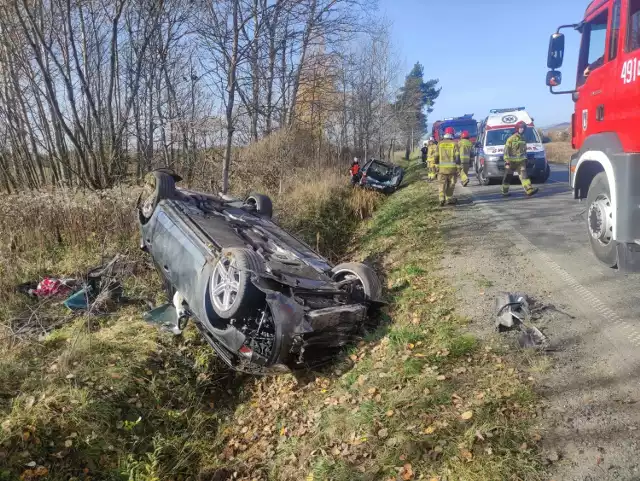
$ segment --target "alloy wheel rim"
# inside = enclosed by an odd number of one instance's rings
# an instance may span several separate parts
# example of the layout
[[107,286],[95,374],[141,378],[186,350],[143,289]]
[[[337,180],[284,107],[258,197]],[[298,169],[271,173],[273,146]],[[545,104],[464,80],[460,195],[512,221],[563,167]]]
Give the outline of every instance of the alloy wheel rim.
[[236,300],[239,292],[240,277],[235,258],[230,258],[224,257],[218,261],[215,268],[212,276],[211,293],[212,302],[216,308],[222,311],[227,311],[232,307]]

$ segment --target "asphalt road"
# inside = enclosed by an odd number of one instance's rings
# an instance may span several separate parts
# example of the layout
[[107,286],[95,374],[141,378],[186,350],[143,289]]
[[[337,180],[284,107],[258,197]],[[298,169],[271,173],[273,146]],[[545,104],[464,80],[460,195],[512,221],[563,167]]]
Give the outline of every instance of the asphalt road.
[[[563,165],[552,165],[550,179],[544,185],[538,185],[539,193],[530,198],[525,196],[521,186],[518,182],[511,186],[511,196],[505,199],[501,194],[499,185],[481,186],[472,177],[469,188],[460,190],[470,190],[474,204],[479,206],[498,223],[505,223],[520,234],[525,247],[530,248],[541,257],[542,266],[566,282],[568,294],[581,305],[601,314],[608,321],[601,326],[606,330],[606,335],[621,343],[621,348],[640,347],[640,274],[625,274],[602,265],[593,255],[586,235],[586,202],[573,199],[570,190],[567,167]],[[640,349],[636,352],[640,359]]]
[[470,329],[492,336],[494,315],[493,298],[501,290],[524,292],[535,298],[543,305],[558,308],[548,310],[539,320],[539,326],[552,341],[552,352],[547,353],[552,367],[534,378],[547,406],[539,420],[545,433],[544,446],[549,455],[550,479],[567,481],[608,480],[640,480],[640,459],[636,456],[640,445],[640,274],[624,274],[601,265],[593,255],[586,234],[585,204],[575,200],[569,190],[567,166],[553,164],[551,177],[534,197],[526,197],[518,181],[511,186],[511,197],[503,198],[499,185],[479,186],[474,176],[467,188],[455,187],[460,203],[450,211],[454,214],[442,228],[452,247],[443,260],[443,268],[453,274],[455,286],[460,294],[460,310],[471,320]]

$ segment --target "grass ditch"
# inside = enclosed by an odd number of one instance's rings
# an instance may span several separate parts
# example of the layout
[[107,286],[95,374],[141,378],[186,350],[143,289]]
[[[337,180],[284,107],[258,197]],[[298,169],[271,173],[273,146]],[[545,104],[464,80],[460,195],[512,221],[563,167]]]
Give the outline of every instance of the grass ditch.
[[[530,386],[530,373],[497,345],[485,345],[464,332],[465,320],[455,315],[455,295],[439,271],[439,260],[445,244],[438,226],[446,212],[438,209],[433,191],[419,180],[423,172],[414,164],[407,170],[407,186],[381,203],[380,197],[346,187],[347,180],[331,173],[315,184],[302,179],[276,201],[279,221],[334,260],[347,257],[372,263],[384,277],[389,304],[380,314],[380,325],[328,370],[304,375],[256,379],[229,373],[192,328],[181,338],[173,338],[142,322],[139,309],[128,306],[102,318],[78,317],[47,335],[37,339],[0,341],[0,479],[98,480],[336,480],[427,479],[446,480],[511,479],[536,480],[542,477],[536,453],[536,401]],[[133,296],[160,296],[160,281],[135,250],[137,235],[134,223],[125,217],[131,213],[132,197],[122,201],[96,201],[104,211],[103,221],[87,220],[89,228],[76,218],[75,207],[56,197],[45,205],[68,207],[65,216],[57,217],[60,237],[38,237],[43,243],[28,243],[29,230],[20,218],[13,219],[13,240],[2,239],[0,284],[4,298],[0,321],[33,306],[9,289],[13,284],[45,274],[71,275],[95,264],[104,256],[119,251],[142,263],[139,273],[126,281],[126,292]],[[32,210],[41,227],[48,227],[47,209]],[[56,315],[61,307],[51,305],[38,316]],[[119,211],[117,229],[108,212]]]
[[[0,237],[0,383],[0,480],[36,479],[59,480],[155,480],[220,479],[221,471],[207,469],[216,464],[221,426],[231,419],[240,399],[238,393],[248,378],[229,372],[192,326],[178,339],[146,324],[141,318],[141,307],[124,306],[105,316],[70,316],[62,306],[51,301],[39,304],[14,291],[16,284],[48,275],[71,276],[85,271],[118,252],[136,264],[136,274],[124,280],[127,296],[162,301],[161,280],[137,248],[137,232],[133,212],[136,190],[116,190],[97,193],[76,192],[32,193],[0,197],[0,212],[5,212]],[[351,189],[345,176],[329,173],[312,185],[302,173],[291,189],[274,198],[279,222],[331,258],[341,257],[362,217],[368,217],[380,202],[380,196]],[[65,322],[51,332],[28,337],[15,335],[11,320],[24,314],[33,326],[42,326],[51,318],[65,318]]]
[[438,208],[434,190],[419,180],[424,172],[414,163],[407,171],[407,186],[389,198],[359,232],[357,246],[350,256],[374,263],[385,272],[388,304],[381,314],[381,324],[330,369],[304,377],[287,376],[254,380],[245,386],[233,417],[219,433],[220,454],[217,459],[219,470],[239,473],[239,479],[366,481],[381,480],[538,480],[544,477],[537,451],[539,436],[536,424],[537,401],[532,388],[533,378],[524,355],[509,353],[499,345],[479,341],[465,331],[466,321],[455,313],[455,294],[440,270],[440,257],[447,244],[438,227],[447,212]]

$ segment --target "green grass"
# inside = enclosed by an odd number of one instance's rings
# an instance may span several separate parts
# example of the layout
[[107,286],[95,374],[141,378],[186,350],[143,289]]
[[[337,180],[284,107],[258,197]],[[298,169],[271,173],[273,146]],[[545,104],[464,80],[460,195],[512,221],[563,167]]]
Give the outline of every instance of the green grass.
[[[537,400],[527,379],[528,371],[517,366],[535,363],[502,351],[465,332],[466,321],[455,313],[456,297],[438,269],[444,241],[439,227],[447,213],[437,207],[434,189],[421,181],[423,170],[414,163],[407,168],[407,187],[390,196],[359,232],[359,246],[352,254],[357,260],[374,259],[379,269],[385,270],[388,306],[384,310],[386,322],[365,337],[365,340],[345,353],[345,358],[332,368],[314,375],[310,381],[285,376],[275,382],[269,379],[256,382],[220,442],[233,452],[232,460],[228,456],[217,458],[220,466],[249,466],[258,478],[261,472],[272,480],[314,480],[438,479],[469,480],[545,479],[531,438],[537,427],[532,422]],[[257,433],[267,433],[276,418],[280,422],[278,436],[258,434],[257,448],[242,451],[233,448],[254,438]],[[295,450],[281,449],[295,436]],[[232,424],[241,419],[245,433]]]
[[[53,302],[38,305],[12,289],[15,284],[49,275],[73,276],[82,273],[118,252],[136,263],[136,274],[123,280],[127,296],[165,302],[158,275],[137,248],[137,232],[131,218],[131,203],[124,199],[102,205],[98,194],[90,198],[105,220],[115,211],[122,221],[118,229],[106,222],[99,232],[100,222],[94,219],[89,233],[82,230],[86,213],[83,201],[66,207],[66,214],[59,223],[62,244],[53,236],[39,236],[39,242],[26,249],[30,229],[12,229],[17,236],[17,252],[4,251],[0,243],[0,480],[43,479],[54,481],[73,479],[128,480],[144,481],[206,479],[223,475],[215,467],[225,446],[220,443],[237,406],[253,384],[253,379],[228,371],[192,325],[179,339],[143,322],[139,306],[121,307],[105,317],[70,316],[65,308]],[[369,216],[383,197],[349,187],[347,178],[331,178],[315,185],[305,181],[277,201],[287,209],[278,210],[283,225],[334,259],[342,255],[363,217]],[[31,313],[33,325],[50,318],[66,316],[69,320],[44,336],[15,337],[3,326],[20,312]],[[287,457],[300,450],[296,437],[284,437],[277,456]],[[286,426],[287,416],[274,417],[274,433]],[[46,196],[53,205],[65,205],[65,198]],[[45,226],[46,219],[37,218],[32,223]],[[0,204],[0,212],[11,211],[10,206]],[[10,219],[2,218],[3,225],[9,226]]]
[[[103,318],[76,317],[44,337],[0,343],[0,479],[85,479],[141,481],[235,479],[370,481],[397,479],[480,480],[543,479],[532,435],[536,398],[527,381],[530,372],[542,372],[549,365],[532,355],[517,358],[466,333],[465,320],[456,315],[456,297],[439,267],[444,241],[440,227],[447,213],[437,207],[433,188],[420,180],[425,171],[415,162],[407,167],[407,186],[383,201],[381,197],[339,185],[303,186],[283,214],[282,223],[333,259],[348,257],[373,263],[384,280],[388,304],[378,315],[379,324],[331,366],[320,372],[264,378],[235,375],[224,368],[193,326],[177,339],[143,323],[138,306],[125,307]],[[15,283],[50,272],[69,274],[82,271],[99,261],[105,245],[120,250],[136,244],[133,234],[127,243],[104,232],[82,244],[45,251],[23,252],[0,275],[2,321],[32,305],[8,288]],[[139,263],[139,271],[124,284],[129,295],[162,299],[159,279],[132,247],[128,254]],[[61,315],[65,310],[52,304],[40,315]],[[73,237],[80,243],[83,234],[77,229]],[[76,230],[82,223],[68,222]],[[471,410],[470,420],[461,416]]]

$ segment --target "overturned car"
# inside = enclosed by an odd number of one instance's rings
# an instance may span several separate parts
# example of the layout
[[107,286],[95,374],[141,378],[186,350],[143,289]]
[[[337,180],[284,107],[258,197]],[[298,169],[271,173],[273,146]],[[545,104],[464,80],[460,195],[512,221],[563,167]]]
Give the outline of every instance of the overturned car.
[[180,177],[168,170],[157,170],[147,175],[145,189],[138,201],[138,219],[141,232],[141,248],[150,254],[168,289],[172,303],[167,306],[174,324],[174,333],[182,330],[187,319],[192,318],[203,335],[222,360],[236,370],[254,373],[290,370],[312,367],[328,360],[359,334],[369,310],[380,304],[381,285],[374,271],[364,264],[348,263],[333,266],[304,243],[281,228],[272,219],[272,204],[268,197],[256,193],[242,199],[199,193],[175,187]]
[[360,186],[366,189],[375,190],[386,194],[390,194],[396,191],[401,185],[404,175],[404,169],[391,163],[379,160],[371,159],[361,168]]

